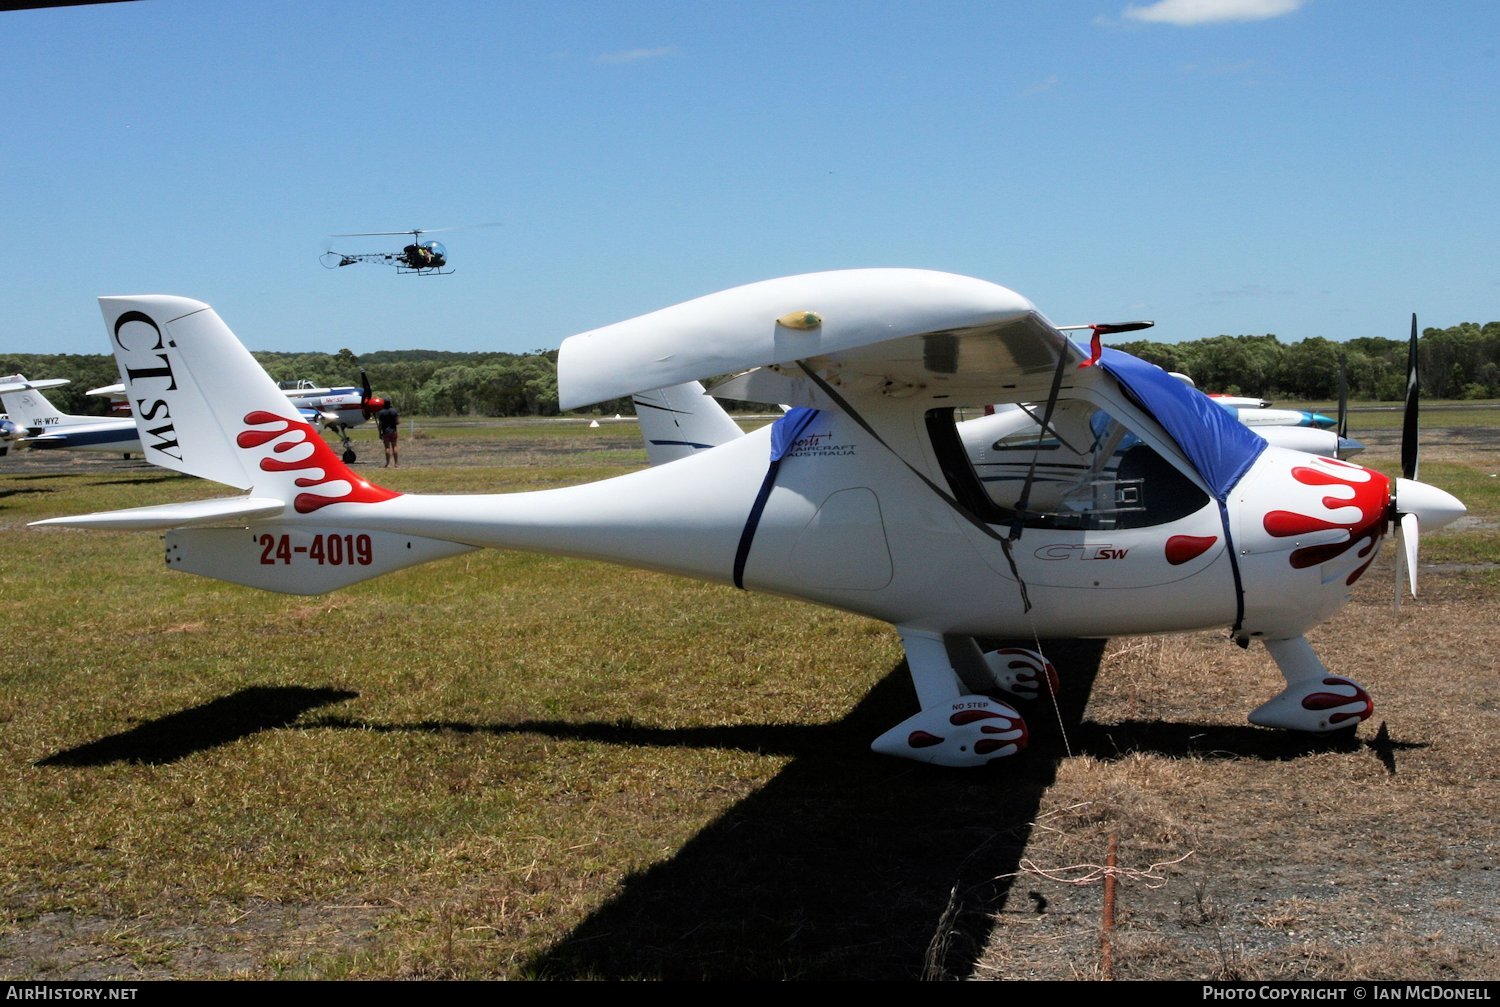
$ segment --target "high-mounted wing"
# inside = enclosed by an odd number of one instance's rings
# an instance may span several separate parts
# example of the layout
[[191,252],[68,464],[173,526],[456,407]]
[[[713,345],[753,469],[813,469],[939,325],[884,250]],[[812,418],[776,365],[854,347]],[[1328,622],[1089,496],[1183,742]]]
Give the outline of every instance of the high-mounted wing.
[[[898,395],[903,388],[975,392],[1036,374],[1050,375],[1061,352],[1081,361],[1081,353],[1021,295],[993,283],[952,274],[912,269],[864,269],[807,274],[755,283],[693,300],[564,340],[559,356],[559,387],[562,407],[573,408],[638,391],[759,367],[798,378],[802,360],[839,386],[846,398],[862,398],[866,394]],[[762,393],[742,397],[799,404],[793,395],[764,394],[781,388],[769,374],[747,382]]]

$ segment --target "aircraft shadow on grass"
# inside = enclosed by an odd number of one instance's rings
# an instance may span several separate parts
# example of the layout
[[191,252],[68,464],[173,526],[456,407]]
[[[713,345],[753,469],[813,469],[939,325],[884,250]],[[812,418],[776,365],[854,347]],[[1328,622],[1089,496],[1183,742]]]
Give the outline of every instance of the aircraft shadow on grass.
[[1255,759],[1266,761],[1290,761],[1329,751],[1356,752],[1367,749],[1375,754],[1390,775],[1397,775],[1395,752],[1425,748],[1427,743],[1392,740],[1383,721],[1373,739],[1361,739],[1352,732],[1321,735],[1295,735],[1251,726],[1130,720],[1109,724],[1085,722],[1069,735],[1076,751],[1107,762],[1134,753],[1156,754],[1174,758],[1187,757],[1206,760]]
[[1361,743],[1351,739],[1315,741],[1253,728],[1137,721],[1103,726],[1082,720],[1103,651],[1103,641],[1054,641],[1044,646],[1051,659],[1069,670],[1056,715],[1032,704],[1030,750],[991,769],[963,772],[875,759],[867,742],[915,703],[905,663],[898,664],[839,722],[823,725],[743,725],[669,729],[646,725],[541,721],[500,724],[430,721],[387,725],[332,715],[302,720],[309,711],[358,696],[352,691],[294,686],[249,688],[48,757],[39,766],[98,766],[116,762],[167,763],[268,729],[522,733],[635,746],[712,747],[786,755],[793,760],[760,790],[727,810],[664,862],[626,878],[618,894],[525,968],[540,977],[781,978],[962,978],[972,973],[1012,884],[1045,796],[1065,755],[1060,719],[1073,752],[1112,760],[1133,751],[1212,758],[1290,759],[1332,747],[1370,747],[1385,760],[1410,743]]
[[182,477],[176,473],[167,472],[159,474],[151,474],[125,478],[105,479],[90,481],[89,486],[153,485],[170,482],[183,482]]
[[536,977],[710,979],[965,977],[972,972],[1012,884],[1042,802],[1066,753],[1057,722],[1064,723],[1073,752],[1112,760],[1132,751],[1213,758],[1292,759],[1332,747],[1360,748],[1354,740],[1307,739],[1251,727],[1140,722],[1103,726],[1082,721],[1103,651],[1103,641],[1054,641],[1043,647],[1053,661],[1069,669],[1058,715],[1032,704],[1029,752],[989,769],[962,773],[931,767],[890,764],[869,756],[868,741],[915,704],[904,661],[891,670],[842,721],[825,725],[749,725],[665,728],[627,723],[532,721],[496,725],[438,720],[394,725],[326,715],[299,728],[508,734],[539,733],[563,739],[646,746],[715,747],[791,756],[793,761],[759,791],[730,808],[662,863],[626,878],[618,894],[525,968]]
[[[524,969],[546,978],[652,977],[669,979],[916,978],[925,975],[966,976],[982,951],[1009,881],[996,879],[1015,871],[1043,797],[1063,756],[1055,715],[1036,716],[1029,753],[998,766],[963,772],[874,758],[868,741],[916,705],[905,661],[895,666],[840,722],[822,725],[744,725],[670,729],[624,723],[527,722],[491,725],[441,721],[389,725],[329,715],[297,725],[303,728],[508,734],[529,732],[560,738],[632,745],[714,747],[790,756],[793,760],[760,790],[731,807],[662,863],[624,879],[620,893]],[[1077,726],[1102,654],[1102,640],[1048,643],[1048,656],[1071,669],[1061,708],[1063,722]]]
[[36,766],[99,766],[121,762],[152,764],[170,763],[200,752],[230,743],[262,731],[290,726],[311,709],[358,697],[358,693],[345,690],[291,686],[269,687],[250,687],[194,707],[141,723],[131,729],[60,752],[38,761]]
[[0,499],[25,494],[43,494],[55,492],[55,489],[44,487],[26,487],[24,488],[10,488],[0,489]]

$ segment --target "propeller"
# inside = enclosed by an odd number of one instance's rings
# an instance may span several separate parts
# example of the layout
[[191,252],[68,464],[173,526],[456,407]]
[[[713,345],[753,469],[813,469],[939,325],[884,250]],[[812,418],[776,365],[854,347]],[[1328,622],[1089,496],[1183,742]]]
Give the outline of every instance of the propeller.
[[1417,566],[1420,531],[1424,526],[1431,530],[1445,526],[1464,514],[1467,508],[1448,492],[1417,480],[1419,469],[1419,406],[1418,333],[1416,317],[1413,313],[1408,350],[1408,376],[1401,445],[1401,477],[1395,480],[1390,508],[1390,516],[1397,544],[1395,570],[1395,605],[1399,609],[1403,566],[1406,572],[1409,590],[1414,598],[1417,590]]
[[1336,425],[1336,439],[1335,458],[1344,458],[1347,454],[1354,453],[1349,451],[1347,421],[1347,393],[1348,389],[1347,378],[1347,353],[1341,350],[1340,355],[1340,367],[1338,379],[1338,401]]
[[1348,400],[1347,355],[1341,352],[1338,391],[1338,402],[1337,419],[1335,425],[1336,443],[1334,457],[1340,459],[1346,459],[1359,454],[1365,450],[1365,445],[1357,440],[1350,438],[1348,434]]
[[366,420],[386,404],[383,400],[375,397],[365,369],[361,368],[361,402],[362,412]]
[[1408,349],[1408,375],[1401,445],[1401,462],[1403,478],[1414,480],[1418,478],[1419,460],[1418,434],[1419,430],[1418,415],[1419,384],[1418,361],[1418,332],[1416,315],[1413,313]]
[[1416,596],[1418,546],[1420,534],[1420,522],[1414,513],[1401,511],[1405,483],[1416,479],[1419,460],[1418,431],[1419,394],[1418,337],[1417,317],[1413,312],[1408,349],[1407,384],[1403,417],[1401,448],[1401,478],[1396,481],[1392,502],[1392,518],[1396,540],[1394,606],[1400,609],[1402,572],[1405,565],[1412,597]]
[[28,433],[27,428],[7,418],[0,418],[0,453],[8,451],[11,441],[18,441]]

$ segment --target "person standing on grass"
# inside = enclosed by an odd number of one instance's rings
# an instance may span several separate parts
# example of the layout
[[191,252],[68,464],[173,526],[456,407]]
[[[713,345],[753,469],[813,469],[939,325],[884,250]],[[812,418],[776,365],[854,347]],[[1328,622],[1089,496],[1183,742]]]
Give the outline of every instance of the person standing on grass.
[[399,414],[392,399],[388,398],[384,406],[376,415],[379,436],[385,448],[385,467],[389,467],[394,463],[399,468],[398,436]]

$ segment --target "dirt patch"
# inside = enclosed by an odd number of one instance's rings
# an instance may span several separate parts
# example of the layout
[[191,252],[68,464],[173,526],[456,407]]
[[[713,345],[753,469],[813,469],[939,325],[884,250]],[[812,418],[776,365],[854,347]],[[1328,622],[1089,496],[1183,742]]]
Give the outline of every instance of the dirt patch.
[[1463,582],[1432,577],[1428,584],[1436,598],[1393,615],[1388,601],[1372,590],[1311,638],[1332,671],[1362,680],[1376,697],[1377,712],[1356,737],[1291,751],[1239,718],[1279,685],[1265,654],[1239,651],[1215,635],[1111,644],[1077,744],[1090,753],[1064,760],[1032,831],[1021,873],[995,912],[992,940],[973,968],[975,978],[1098,978],[1103,884],[1071,885],[1068,866],[1102,864],[1109,833],[1119,835],[1122,876],[1113,952],[1116,979],[1459,979],[1494,975],[1500,966],[1500,879],[1495,868],[1497,775],[1489,752],[1500,710],[1493,656],[1500,644],[1491,602],[1474,598]]
[[166,916],[128,918],[55,911],[12,922],[0,930],[0,975],[43,980],[94,981],[129,979],[158,980],[190,975],[210,975],[223,978],[268,978],[295,973],[310,953],[321,959],[365,953],[376,947],[380,923],[392,908],[378,905],[289,906],[252,899],[241,905],[215,905],[189,918]]

